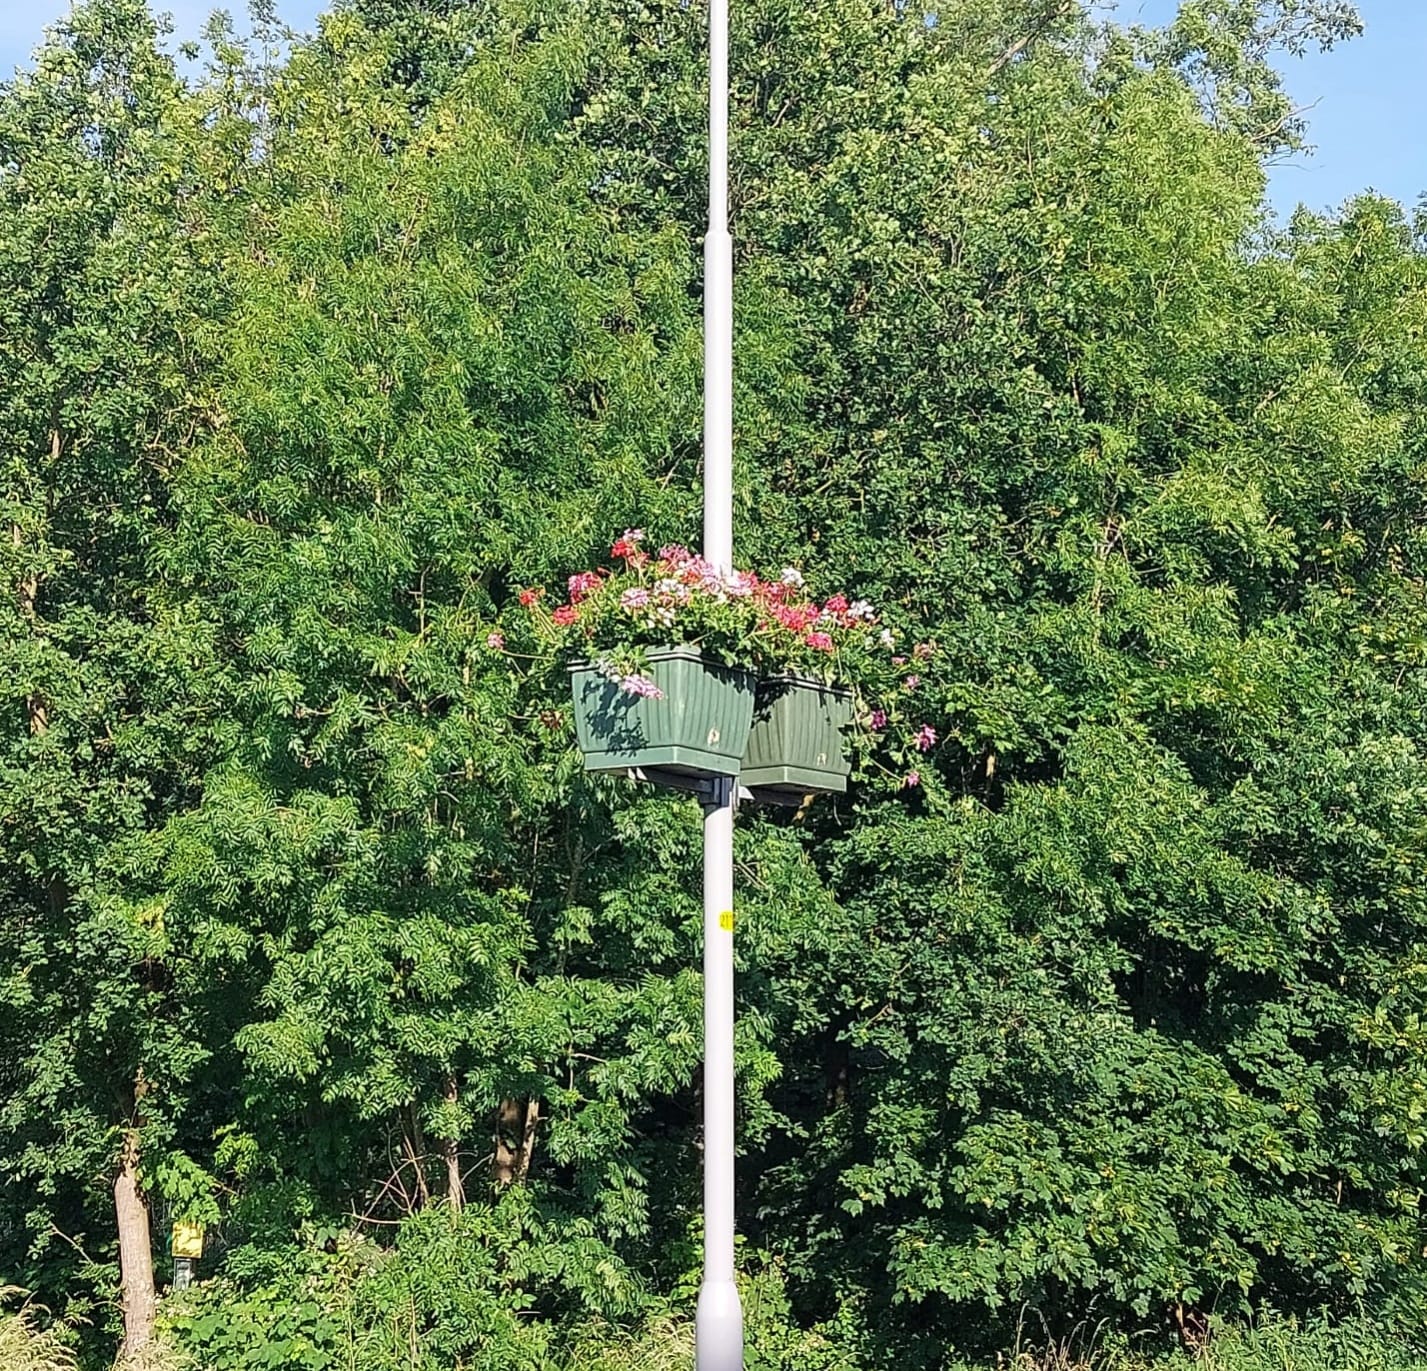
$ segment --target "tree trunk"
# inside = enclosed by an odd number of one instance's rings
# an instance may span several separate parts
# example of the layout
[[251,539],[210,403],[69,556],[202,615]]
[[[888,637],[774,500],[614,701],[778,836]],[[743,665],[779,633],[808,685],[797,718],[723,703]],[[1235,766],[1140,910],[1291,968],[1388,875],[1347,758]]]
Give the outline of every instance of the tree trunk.
[[[455,1138],[443,1138],[438,1140],[438,1149],[445,1163],[447,1179],[447,1195],[449,1206],[454,1214],[460,1214],[464,1206],[465,1199],[460,1166],[459,1140]],[[449,1077],[445,1083],[444,1098],[448,1104],[455,1104],[458,1097],[458,1086],[455,1077]]]
[[533,1153],[535,1133],[539,1118],[539,1100],[534,1098],[523,1100],[508,1098],[501,1102],[497,1117],[493,1174],[498,1185],[504,1186],[524,1180],[528,1173]]
[[156,1307],[149,1210],[138,1184],[139,1145],[137,1131],[126,1131],[118,1172],[114,1182],[114,1201],[120,1253],[121,1303],[125,1329],[120,1358],[136,1356],[150,1343],[154,1330]]

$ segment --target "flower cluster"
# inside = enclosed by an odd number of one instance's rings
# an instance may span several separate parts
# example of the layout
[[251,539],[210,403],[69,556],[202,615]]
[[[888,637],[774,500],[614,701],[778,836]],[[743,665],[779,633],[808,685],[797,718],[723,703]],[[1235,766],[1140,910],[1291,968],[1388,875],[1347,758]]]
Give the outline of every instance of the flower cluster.
[[567,579],[567,601],[547,610],[539,590],[522,591],[520,599],[558,650],[617,656],[622,652],[674,643],[692,644],[718,658],[760,671],[795,670],[830,678],[837,675],[837,658],[848,650],[869,651],[886,642],[870,603],[837,593],[820,603],[806,595],[802,574],[792,567],[767,580],[745,570],[724,570],[678,544],[646,551],[643,530],[629,529],[614,542],[611,552],[620,566],[578,572]]
[[[568,576],[564,601],[552,604],[542,587],[520,590],[521,638],[532,637],[540,657],[587,660],[626,694],[659,700],[663,696],[645,655],[650,649],[682,645],[764,677],[791,674],[853,685],[859,697],[858,715],[866,749],[886,758],[879,768],[905,787],[919,787],[923,775],[914,765],[939,743],[939,731],[923,719],[931,701],[920,702],[922,677],[907,670],[912,661],[924,668],[937,653],[933,642],[900,647],[898,634],[867,601],[837,592],[821,600],[811,594],[799,569],[789,566],[766,578],[747,570],[724,570],[679,544],[649,549],[642,529],[627,529],[611,546],[612,564]],[[503,651],[505,638],[492,632],[486,645]]]

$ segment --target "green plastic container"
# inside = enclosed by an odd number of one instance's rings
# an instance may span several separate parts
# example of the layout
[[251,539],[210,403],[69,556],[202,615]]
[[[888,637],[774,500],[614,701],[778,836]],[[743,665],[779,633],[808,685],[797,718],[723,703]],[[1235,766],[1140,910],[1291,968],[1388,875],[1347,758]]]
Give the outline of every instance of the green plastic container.
[[740,784],[751,790],[768,792],[770,797],[845,792],[850,766],[844,733],[853,718],[852,693],[844,688],[790,675],[760,681],[754,715],[740,774]]
[[575,663],[570,669],[577,739],[588,772],[622,772],[630,769],[655,770],[693,778],[738,775],[752,720],[756,678],[748,671],[706,661],[694,648],[677,647],[649,651],[650,676],[664,693],[664,699],[640,697],[621,690],[618,684],[601,676],[592,662]]

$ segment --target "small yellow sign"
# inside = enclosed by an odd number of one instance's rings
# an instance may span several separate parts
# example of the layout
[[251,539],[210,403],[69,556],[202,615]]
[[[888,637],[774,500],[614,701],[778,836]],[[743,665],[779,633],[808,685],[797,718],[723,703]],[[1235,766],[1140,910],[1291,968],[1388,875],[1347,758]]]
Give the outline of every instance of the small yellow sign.
[[202,1257],[204,1244],[204,1225],[185,1223],[175,1223],[173,1227],[172,1240],[173,1255],[177,1258],[190,1259],[198,1259]]
[[734,930],[734,913],[730,910],[726,910],[719,914],[718,924],[721,929],[726,932],[732,933]]

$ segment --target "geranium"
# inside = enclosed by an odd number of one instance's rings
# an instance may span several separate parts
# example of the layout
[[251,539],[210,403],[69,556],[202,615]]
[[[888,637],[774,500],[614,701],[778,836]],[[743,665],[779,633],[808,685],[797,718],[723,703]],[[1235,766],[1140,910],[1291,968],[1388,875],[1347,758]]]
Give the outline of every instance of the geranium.
[[877,709],[872,712],[870,720],[870,726],[875,731],[881,731],[886,728],[888,721],[888,716],[885,710]]
[[620,677],[619,683],[620,687],[624,692],[637,696],[654,699],[664,699],[664,691],[649,677],[639,673],[629,673]]
[[486,638],[486,644],[488,648],[498,651],[503,649],[505,645],[505,639],[504,634],[499,631],[491,631]]
[[937,733],[931,725],[923,724],[917,731],[914,739],[916,747],[923,752],[929,751],[937,742]]
[[571,576],[567,582],[571,604],[578,604],[600,585],[602,577],[596,572],[582,572]]
[[540,587],[530,587],[521,590],[518,597],[519,603],[524,607],[529,608],[536,604],[544,594],[544,589]]
[[[761,675],[800,674],[831,682],[876,685],[879,692],[895,692],[899,676],[889,664],[890,630],[884,631],[872,604],[839,591],[820,599],[811,596],[798,569],[789,566],[766,580],[749,570],[721,567],[680,544],[668,543],[656,553],[643,552],[644,531],[631,528],[612,542],[615,565],[579,571],[568,577],[569,602],[550,609],[537,593],[520,595],[535,634],[554,653],[610,662],[606,677],[623,691],[648,698],[660,679],[649,671],[648,650],[679,645],[695,647],[713,660],[741,666]],[[885,710],[879,712],[878,732],[888,728]]]
[[617,558],[628,560],[634,558],[644,556],[639,546],[644,537],[643,529],[626,529],[621,537],[614,542],[611,548],[611,555]]
[[903,788],[908,789],[918,787],[921,783],[921,777],[919,771],[911,770],[905,777],[903,783]]
[[811,605],[789,605],[780,603],[771,607],[772,616],[782,627],[793,633],[801,633],[817,620],[818,614],[816,607]]

